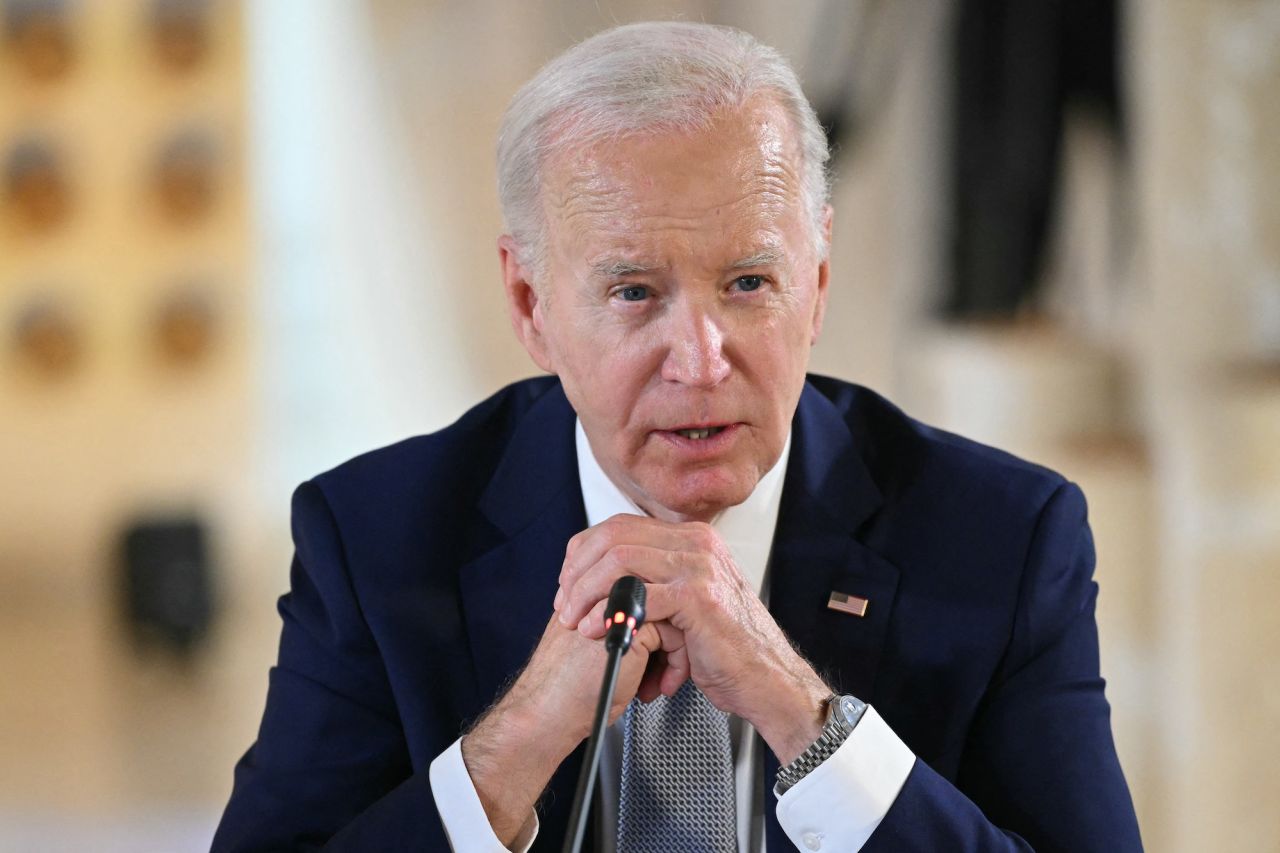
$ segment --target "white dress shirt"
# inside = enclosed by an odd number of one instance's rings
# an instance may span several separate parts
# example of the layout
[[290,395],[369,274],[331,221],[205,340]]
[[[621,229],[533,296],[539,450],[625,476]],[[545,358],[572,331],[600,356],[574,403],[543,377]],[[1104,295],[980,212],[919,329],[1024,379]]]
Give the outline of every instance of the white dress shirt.
[[[787,836],[799,850],[857,851],[864,845],[901,791],[916,757],[870,706],[843,746],[778,799],[777,818]],[[711,523],[733,555],[741,574],[766,599],[768,560],[776,526],[791,439],[789,434],[780,458],[744,503],[724,510]],[[493,832],[462,759],[460,738],[434,760],[429,770],[433,796],[450,843],[458,853],[499,853],[506,850]],[[761,743],[748,721],[730,717],[731,746],[735,765],[736,807],[740,853],[765,853],[763,797],[759,780],[762,769]],[[580,482],[589,527],[617,514],[646,514],[609,479],[594,456],[580,422],[576,425],[576,444]],[[596,840],[599,853],[615,853],[623,734],[621,725],[614,724],[605,732],[596,797],[601,837]],[[533,813],[510,849],[525,853],[538,835],[538,820]]]

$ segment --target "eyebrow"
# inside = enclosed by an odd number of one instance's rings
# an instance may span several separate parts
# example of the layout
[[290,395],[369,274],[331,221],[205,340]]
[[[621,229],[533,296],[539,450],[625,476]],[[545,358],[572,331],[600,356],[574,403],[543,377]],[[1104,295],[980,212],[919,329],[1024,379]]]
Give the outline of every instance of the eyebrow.
[[766,248],[751,255],[735,261],[729,267],[730,271],[772,265],[781,261],[785,255],[780,248]]
[[641,273],[651,272],[653,268],[642,264],[623,260],[611,259],[604,259],[591,264],[591,272],[593,277],[609,279],[618,278]]
[[[591,273],[594,278],[614,279],[633,275],[653,272],[657,268],[646,264],[619,259],[606,258],[590,264]],[[731,271],[773,265],[785,258],[782,249],[770,247],[762,249],[749,256],[734,261],[726,268]]]

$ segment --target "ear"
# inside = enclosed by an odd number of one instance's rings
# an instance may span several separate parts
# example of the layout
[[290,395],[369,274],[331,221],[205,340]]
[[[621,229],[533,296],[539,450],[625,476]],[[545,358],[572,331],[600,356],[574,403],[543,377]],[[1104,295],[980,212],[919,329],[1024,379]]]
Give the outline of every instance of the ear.
[[549,373],[555,373],[549,354],[546,338],[543,332],[545,306],[533,284],[530,272],[521,262],[518,243],[509,235],[501,235],[497,244],[510,320],[516,336],[538,367]]
[[811,346],[817,343],[821,330],[827,302],[830,268],[830,253],[833,217],[833,209],[831,205],[825,205],[823,212],[823,239],[826,250],[824,258],[819,263],[817,273],[817,294],[812,322],[811,335]]

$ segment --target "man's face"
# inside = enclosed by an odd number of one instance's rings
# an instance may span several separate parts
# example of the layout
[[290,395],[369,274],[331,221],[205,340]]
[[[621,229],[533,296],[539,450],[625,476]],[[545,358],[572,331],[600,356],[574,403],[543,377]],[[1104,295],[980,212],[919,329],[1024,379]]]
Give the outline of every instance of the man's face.
[[[746,498],[781,454],[825,307],[827,265],[816,255],[802,195],[797,148],[788,119],[778,106],[763,100],[721,114],[711,127],[699,133],[626,139],[578,151],[548,163],[543,191],[547,233],[547,280],[524,292],[526,310],[512,309],[518,333],[539,365],[559,376],[596,455],[609,478],[651,515],[671,520],[706,519]],[[503,251],[509,295],[518,300],[512,279],[523,279],[510,253]]]

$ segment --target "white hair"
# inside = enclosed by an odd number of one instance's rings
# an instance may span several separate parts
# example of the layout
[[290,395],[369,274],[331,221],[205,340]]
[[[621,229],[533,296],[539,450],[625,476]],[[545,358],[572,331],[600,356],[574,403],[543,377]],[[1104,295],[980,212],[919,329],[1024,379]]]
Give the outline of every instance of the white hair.
[[706,128],[719,110],[740,105],[758,94],[770,97],[789,117],[798,140],[802,199],[807,211],[815,252],[825,259],[824,210],[830,195],[827,139],[792,67],[781,54],[743,31],[723,26],[682,22],[645,22],[615,27],[581,42],[547,64],[515,94],[503,117],[497,148],[498,190],[506,228],[519,246],[518,257],[539,280],[545,272],[545,230],[541,196],[542,166],[556,153],[636,134],[695,131]]

